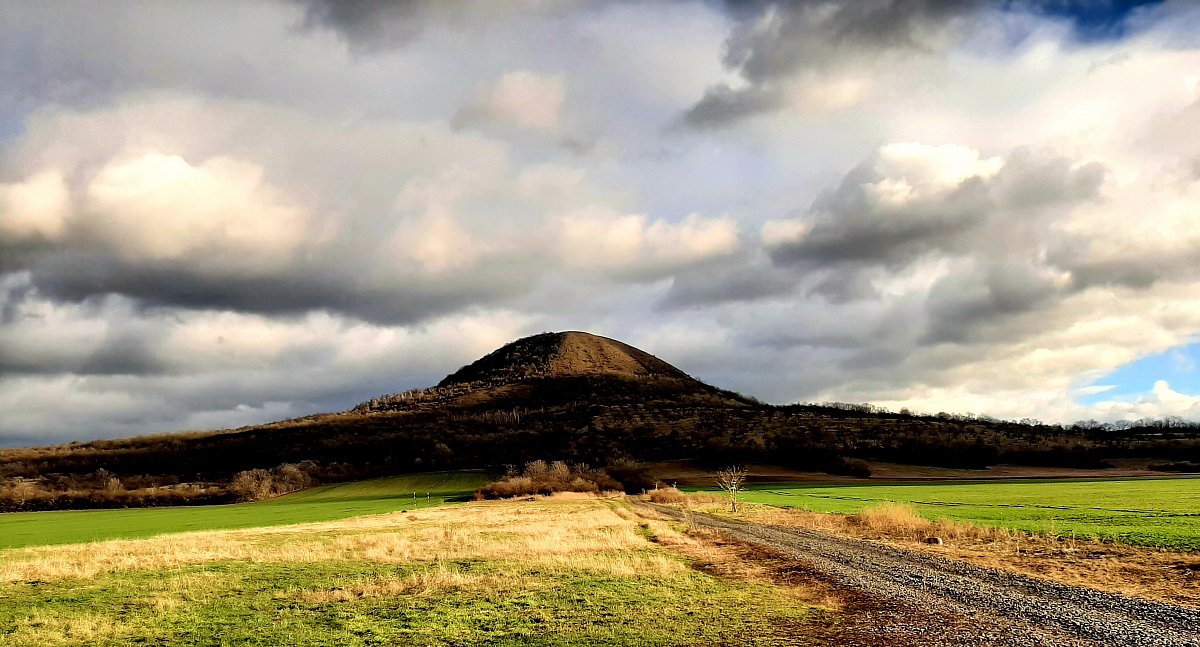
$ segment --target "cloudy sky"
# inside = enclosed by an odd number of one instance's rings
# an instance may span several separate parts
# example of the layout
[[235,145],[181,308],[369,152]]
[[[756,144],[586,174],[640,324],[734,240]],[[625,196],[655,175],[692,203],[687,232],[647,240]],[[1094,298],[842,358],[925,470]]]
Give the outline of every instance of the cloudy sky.
[[831,400],[1064,421],[1174,415],[1200,419],[1200,6],[1196,3],[875,1],[462,1],[0,2],[0,445],[20,445],[161,431],[226,427],[344,408],[377,394],[427,385],[504,342],[539,331],[581,329],[625,340],[716,384],[780,403]]

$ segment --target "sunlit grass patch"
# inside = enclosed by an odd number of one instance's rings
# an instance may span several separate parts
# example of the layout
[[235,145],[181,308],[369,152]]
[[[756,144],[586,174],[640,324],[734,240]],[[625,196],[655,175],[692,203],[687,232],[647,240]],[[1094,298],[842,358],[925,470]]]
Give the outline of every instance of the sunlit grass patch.
[[910,506],[920,517],[966,522],[974,525],[1061,536],[1098,539],[1111,542],[1179,550],[1200,550],[1200,478],[1166,478],[1162,479],[1050,480],[1035,480],[887,485],[861,485],[765,484],[753,485],[742,493],[743,501],[829,513],[855,514],[891,503]]
[[617,502],[594,500],[548,500],[544,501],[479,503],[300,526],[164,536],[140,541],[99,542],[62,549],[17,549],[0,552],[6,585],[0,592],[0,642],[6,645],[171,643],[178,644],[450,645],[603,644],[662,645],[717,643],[790,644],[782,635],[804,619],[809,606],[766,581],[737,581],[698,572],[689,566],[690,558],[669,548],[671,542],[694,541],[666,523],[642,520]]
[[476,489],[487,480],[484,474],[476,472],[440,472],[392,477],[314,487],[262,502],[230,505],[8,513],[0,515],[0,549],[123,539],[140,539],[170,533],[257,528],[340,520],[367,515],[376,515],[443,505],[447,501],[468,500]]

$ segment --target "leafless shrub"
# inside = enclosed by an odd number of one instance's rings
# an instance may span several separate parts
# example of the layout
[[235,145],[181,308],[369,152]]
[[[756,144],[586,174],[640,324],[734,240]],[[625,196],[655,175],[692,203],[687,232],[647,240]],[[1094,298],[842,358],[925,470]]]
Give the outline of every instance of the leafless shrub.
[[272,495],[274,482],[270,473],[262,469],[254,469],[240,472],[235,475],[229,487],[230,491],[243,501],[256,501],[268,498]]
[[718,471],[716,477],[717,485],[728,494],[732,512],[737,512],[737,498],[745,483],[747,471],[743,466],[731,466],[723,470]]

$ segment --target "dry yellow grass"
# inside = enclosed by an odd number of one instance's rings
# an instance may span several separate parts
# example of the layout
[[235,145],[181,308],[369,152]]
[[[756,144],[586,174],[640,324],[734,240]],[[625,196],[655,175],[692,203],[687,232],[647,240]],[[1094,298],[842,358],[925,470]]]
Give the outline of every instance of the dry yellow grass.
[[[411,620],[425,632],[457,639],[459,631],[488,631],[488,620],[473,619],[462,601],[486,601],[488,609],[524,614],[532,600],[539,619],[522,631],[536,631],[543,621],[585,636],[598,621],[598,637],[618,636],[631,643],[669,644],[683,635],[662,627],[659,618],[670,618],[689,636],[725,636],[736,625],[785,633],[803,630],[799,624],[763,624],[762,618],[804,619],[812,599],[800,581],[782,582],[769,571],[708,535],[690,534],[682,523],[642,518],[622,501],[557,496],[526,501],[480,502],[394,514],[284,527],[170,535],[147,539],[0,551],[0,578],[16,596],[5,626],[5,644],[38,645],[154,642],[181,635],[194,636],[196,612],[222,619],[240,618],[259,623],[255,630],[282,636],[294,632],[323,632],[329,628],[313,613],[354,613],[383,632],[396,629],[390,609],[420,610]],[[587,599],[596,594],[616,601],[620,621],[588,606]],[[75,601],[75,590],[107,610],[107,614]],[[663,606],[649,617],[642,612],[648,598]],[[525,621],[506,615],[503,629]],[[275,609],[267,621],[256,615],[264,609]],[[716,577],[718,582],[695,574],[694,569]],[[432,608],[442,616],[421,615]],[[44,599],[57,605],[49,612]]]
[[[298,602],[315,604],[394,596],[430,596],[460,589],[489,599],[508,591],[529,591],[550,586],[558,574],[587,574],[631,578],[662,578],[680,574],[688,568],[684,561],[648,543],[630,512],[592,498],[558,497],[527,503],[481,503],[324,523],[262,529],[179,534],[134,541],[118,541],[2,551],[0,581],[11,583],[78,579],[82,585],[103,574],[124,571],[163,571],[163,578],[142,597],[128,602],[163,614],[194,603],[207,604],[229,587],[228,574],[203,571],[172,573],[170,569],[216,561],[275,562],[292,564],[343,560],[412,565],[413,570],[350,581],[338,587],[281,591],[279,595]],[[116,618],[84,613],[64,617],[35,611],[17,620],[10,636],[19,643],[40,645],[87,644],[120,639],[125,629]],[[490,573],[467,573],[457,560],[493,560]]]
[[118,540],[71,546],[60,546],[13,549],[4,552],[0,570],[0,583],[38,580],[47,581],[69,578],[89,578],[101,573],[118,571],[162,568],[209,561],[246,559],[251,546],[249,542],[230,533],[189,533],[144,540]]
[[302,590],[294,593],[294,599],[304,603],[329,603],[364,598],[389,597],[401,595],[432,595],[454,590],[467,589],[483,593],[485,597],[491,597],[503,589],[518,586],[528,589],[535,586],[535,580],[516,574],[488,574],[484,575],[467,573],[447,562],[437,562],[415,573],[401,577],[377,577],[355,581],[337,588],[329,589]]
[[27,643],[47,647],[66,645],[93,644],[113,639],[124,634],[121,625],[109,617],[91,614],[83,614],[65,618],[46,613],[34,613],[14,627],[14,634]]
[[931,525],[929,521],[917,515],[911,506],[893,503],[870,508],[857,515],[857,520],[864,528],[874,532],[905,536],[910,536],[916,538],[921,535],[927,535]]
[[657,488],[645,493],[644,499],[654,503],[668,503],[672,504],[683,503],[687,502],[687,495],[675,488],[669,487],[667,488]]
[[549,524],[545,507],[483,502],[416,512],[364,517],[333,522],[261,529],[175,534],[143,540],[117,540],[68,547],[58,546],[6,550],[0,568],[0,582],[89,578],[102,573],[133,570],[157,570],[197,563],[228,560],[291,563],[349,560],[400,563],[477,558],[496,559],[537,557],[541,559],[622,551],[646,546],[635,525],[591,499],[551,498],[557,512]]
[[[622,554],[530,555],[518,561],[499,565],[498,573],[468,573],[451,562],[438,561],[408,575],[392,577],[375,577],[358,581],[333,589],[302,590],[295,593],[296,600],[308,603],[321,603],[373,597],[387,597],[401,595],[434,595],[455,590],[468,590],[485,598],[494,599],[508,592],[519,591],[526,592],[546,587],[555,576],[562,574],[592,574],[613,577],[636,577],[659,578],[678,574],[687,568],[679,559],[659,554],[620,553]],[[538,571],[539,577],[533,577],[528,574],[530,570]]]

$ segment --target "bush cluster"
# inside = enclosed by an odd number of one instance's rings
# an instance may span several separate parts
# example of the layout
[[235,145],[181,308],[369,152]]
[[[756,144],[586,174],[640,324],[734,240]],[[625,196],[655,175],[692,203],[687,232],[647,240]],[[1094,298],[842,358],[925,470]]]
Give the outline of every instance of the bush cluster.
[[688,496],[677,489],[672,487],[651,489],[646,492],[646,498],[651,502],[656,503],[673,504],[688,502]]
[[161,486],[133,487],[116,477],[109,477],[102,487],[83,487],[49,488],[42,480],[19,478],[5,479],[0,485],[0,511],[33,511],[90,508],[124,508],[227,503],[231,499],[225,489],[215,485],[198,483]]
[[307,465],[286,463],[269,470],[259,469],[246,470],[235,474],[227,489],[240,501],[259,501],[314,485],[316,481],[310,470],[304,469]]
[[511,469],[504,478],[480,488],[475,495],[480,499],[491,499],[533,495],[547,495],[557,492],[575,492],[598,493],[605,491],[621,491],[623,486],[602,469],[595,469],[583,464],[569,465],[562,461],[547,462],[542,460],[537,460],[526,464],[522,471]]

